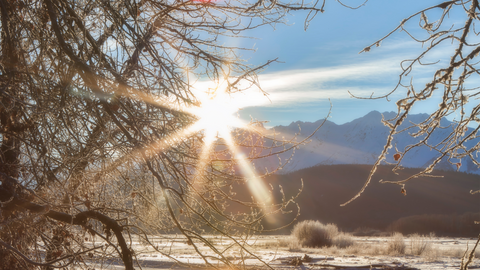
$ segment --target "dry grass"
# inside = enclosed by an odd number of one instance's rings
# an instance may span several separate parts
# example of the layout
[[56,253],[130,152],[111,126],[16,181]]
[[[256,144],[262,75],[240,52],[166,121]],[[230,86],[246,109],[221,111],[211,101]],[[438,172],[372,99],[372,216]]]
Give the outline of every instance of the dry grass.
[[352,233],[355,236],[379,236],[384,237],[389,235],[389,233],[376,229],[366,227],[362,227],[354,230]]
[[410,242],[410,251],[412,255],[421,255],[430,250],[432,246],[431,243],[431,238],[423,235],[415,234],[413,234],[409,236]]
[[366,246],[365,244],[353,244],[349,246],[345,249],[345,251],[347,254],[356,255],[361,255],[364,250]]
[[[463,244],[455,247],[451,246],[445,246],[445,241],[452,241],[448,239],[435,239],[433,235],[427,236],[415,234],[409,235],[407,239],[400,233],[393,234],[391,237],[373,238],[358,238],[346,233],[338,232],[335,227],[331,226],[330,232],[338,233],[331,238],[332,243],[330,246],[312,247],[302,246],[298,240],[294,235],[286,236],[273,240],[273,239],[259,243],[262,248],[275,249],[297,253],[319,254],[329,256],[373,256],[402,256],[406,255],[422,257],[424,261],[434,262],[443,261],[446,257],[460,259],[464,254],[466,248]],[[480,257],[480,250],[476,250],[475,255],[476,258]]]
[[[312,249],[302,249],[300,248],[292,249],[292,252],[299,252],[306,251],[332,256],[346,255],[367,256],[379,256],[388,255],[399,256],[407,255],[420,256],[424,258],[428,261],[434,262],[438,261],[443,257],[448,257],[460,259],[463,255],[465,251],[465,247],[451,248],[445,248],[438,244],[436,245],[431,242],[431,238],[427,236],[421,236],[415,235],[413,241],[407,244],[402,234],[394,234],[386,242],[370,243],[353,242],[353,244],[345,247],[341,247],[333,245],[331,246]],[[476,250],[475,255],[476,258],[480,257],[480,250]],[[410,236],[408,240],[412,241],[412,236]]]
[[272,239],[274,240],[263,241],[259,241],[259,242],[254,244],[254,246],[258,248],[271,249],[275,249],[281,247],[285,245],[286,244],[282,243],[286,241],[283,239]]
[[286,247],[289,252],[300,252],[302,251],[302,247],[297,239],[293,236],[287,236],[287,237],[280,239],[279,238],[278,245],[281,247]]
[[397,232],[392,235],[392,236],[390,240],[388,241],[387,246],[387,250],[388,254],[395,255],[401,255],[405,254],[406,248],[406,246],[403,235]]

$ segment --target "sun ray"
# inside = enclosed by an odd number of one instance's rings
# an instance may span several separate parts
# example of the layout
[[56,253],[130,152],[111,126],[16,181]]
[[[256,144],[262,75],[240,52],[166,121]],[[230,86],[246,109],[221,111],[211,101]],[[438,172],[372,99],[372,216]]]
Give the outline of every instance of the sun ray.
[[[274,202],[273,201],[272,195],[269,191],[266,185],[257,175],[253,167],[244,154],[236,147],[234,142],[230,134],[226,134],[224,138],[233,156],[240,168],[241,172],[244,176],[246,180],[247,186],[250,192],[253,196],[257,203],[261,208],[265,214],[268,214],[270,209]],[[272,224],[276,224],[277,220],[273,215],[266,215],[266,221]]]
[[246,179],[249,188],[252,194],[258,202],[260,202],[263,204],[268,204],[272,202],[272,199],[265,184],[257,176],[251,164],[247,159],[244,154],[240,151],[238,149],[235,145],[231,136],[226,136],[225,140],[228,146],[239,166]]
[[[264,213],[268,213],[273,201],[272,196],[264,182],[258,177],[250,162],[236,145],[231,135],[232,129],[255,130],[237,117],[235,115],[241,107],[241,103],[245,103],[247,99],[242,99],[240,103],[230,94],[226,92],[225,81],[216,86],[214,89],[210,88],[211,91],[199,91],[195,93],[199,101],[198,106],[187,107],[185,111],[199,118],[196,124],[197,128],[204,131],[203,146],[196,167],[194,178],[195,183],[194,188],[200,188],[203,176],[207,172],[207,168],[210,152],[215,146],[215,141],[222,139],[225,141],[231,155],[236,161],[246,181],[249,190],[256,202]],[[266,221],[273,223],[277,221],[271,216]]]
[[[193,189],[201,189],[203,179],[209,164],[211,152],[216,146],[215,142],[220,139],[224,140],[232,157],[237,163],[246,181],[248,187],[256,202],[264,212],[268,214],[268,209],[272,204],[272,196],[264,182],[259,178],[251,164],[242,152],[236,146],[231,134],[232,130],[238,128],[253,131],[257,129],[251,127],[244,121],[240,120],[236,114],[243,107],[249,106],[249,102],[255,101],[244,96],[239,99],[226,91],[227,83],[226,79],[212,88],[202,89],[193,89],[196,100],[190,104],[179,105],[171,100],[154,96],[131,88],[120,93],[121,95],[135,100],[139,100],[157,107],[189,114],[198,119],[193,124],[177,131],[115,160],[108,166],[114,169],[128,160],[140,157],[149,159],[162,152],[178,145],[191,135],[203,131],[202,146],[199,154],[191,184]],[[100,98],[115,100],[115,95],[111,95]],[[267,217],[267,221],[276,222],[271,218]]]
[[133,151],[116,159],[108,165],[105,171],[111,171],[117,167],[120,166],[129,160],[140,157],[143,157],[149,159],[158,153],[170,148],[174,147],[179,144],[187,137],[199,131],[200,127],[197,122],[183,129],[181,129],[167,136],[141,148]]
[[[201,188],[202,184],[202,179],[205,174],[209,159],[209,156],[211,152],[213,144],[213,140],[213,136],[205,136],[204,140],[203,141],[203,146],[202,146],[200,155],[195,168],[195,173],[193,177],[193,183],[196,189]],[[211,137],[212,137],[212,138],[208,139],[206,138]]]

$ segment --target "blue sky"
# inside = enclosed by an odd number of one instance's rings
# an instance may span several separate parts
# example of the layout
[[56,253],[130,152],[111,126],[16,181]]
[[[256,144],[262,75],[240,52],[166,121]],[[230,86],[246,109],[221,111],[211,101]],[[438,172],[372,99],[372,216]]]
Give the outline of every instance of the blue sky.
[[[345,8],[335,1],[327,1],[324,14],[319,14],[311,23],[307,31],[304,30],[305,13],[295,13],[287,18],[289,25],[277,25],[275,29],[267,26],[247,33],[257,39],[232,40],[236,45],[256,49],[256,53],[244,52],[243,56],[252,64],[259,64],[275,58],[284,63],[275,63],[259,75],[260,85],[269,95],[270,101],[264,98],[264,102],[256,106],[243,108],[239,115],[245,119],[269,120],[268,126],[287,125],[294,121],[315,121],[325,117],[330,107],[329,98],[333,106],[330,120],[338,124],[346,123],[364,115],[373,110],[384,111],[396,110],[395,99],[406,93],[403,89],[394,95],[392,101],[380,100],[360,100],[349,97],[348,91],[360,96],[369,96],[373,92],[377,95],[391,91],[397,83],[401,60],[414,57],[422,50],[421,45],[411,40],[405,33],[397,32],[368,53],[358,54],[364,48],[391,31],[405,18],[422,9],[444,1],[421,0],[370,0],[362,7],[356,10]],[[414,73],[413,80],[421,87],[432,74],[433,67],[425,67]],[[413,108],[415,113],[428,112],[437,106],[439,102],[431,101]],[[432,53],[432,58],[447,60],[450,52],[449,47]],[[419,21],[417,17],[409,25],[414,33],[425,36],[425,30],[417,30]],[[451,22],[463,24],[462,18],[452,13]],[[433,20],[439,13],[431,12],[426,15]],[[364,1],[344,1],[353,5]]]

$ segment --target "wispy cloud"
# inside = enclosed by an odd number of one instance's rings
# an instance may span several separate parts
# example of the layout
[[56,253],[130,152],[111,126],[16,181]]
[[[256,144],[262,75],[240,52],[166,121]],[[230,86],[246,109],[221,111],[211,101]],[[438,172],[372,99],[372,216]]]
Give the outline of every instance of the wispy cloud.
[[[385,91],[384,87],[374,85],[384,85],[386,81],[394,82],[396,78],[395,74],[399,71],[398,62],[387,59],[368,62],[360,63],[353,63],[346,65],[326,68],[300,69],[277,72],[259,75],[259,80],[262,90],[268,93],[268,99],[260,95],[258,89],[251,89],[249,91],[252,98],[257,98],[263,100],[263,106],[288,106],[288,104],[297,104],[300,102],[314,102],[319,100],[332,99],[344,99],[351,98],[348,91],[361,96],[369,96],[372,92]],[[393,79],[385,80],[388,75]],[[255,96],[255,90],[259,93]],[[258,106],[257,102],[254,106]]]
[[[385,59],[375,60],[370,62],[354,63],[325,68],[298,69],[262,74],[258,76],[259,83],[262,91],[256,86],[251,86],[247,89],[231,96],[241,108],[250,107],[262,106],[273,107],[287,107],[290,105],[297,105],[300,103],[310,103],[330,99],[346,99],[351,98],[349,91],[358,96],[369,96],[374,92],[378,92],[385,91],[385,87],[377,86],[385,84],[385,78],[389,76],[395,78],[394,74],[398,73],[399,69],[398,62],[383,58]],[[218,87],[213,81],[197,81],[194,86],[199,90],[204,89],[214,89]]]
[[[389,92],[397,85],[399,77],[402,71],[400,64],[403,60],[415,58],[423,51],[411,41],[390,45],[385,48],[374,48],[374,50],[383,50],[383,52],[376,51],[369,57],[370,61],[346,61],[342,59],[342,65],[318,68],[289,70],[264,74],[259,75],[260,86],[268,95],[269,100],[263,97],[257,96],[264,101],[263,106],[275,107],[288,106],[289,104],[296,105],[307,102],[315,102],[328,99],[346,99],[351,98],[349,92],[362,97],[368,97],[373,93],[378,96]],[[416,65],[414,71],[410,73],[411,77],[404,77],[404,83],[408,83],[412,77],[417,88],[424,86],[427,81],[431,79],[434,71],[448,63],[445,55],[451,52],[451,46],[442,46],[429,54],[423,63],[437,63],[433,65]],[[400,91],[391,98],[399,97],[404,93]],[[402,53],[399,52],[399,48],[403,48]],[[257,104],[251,106],[258,106]]]
[[[372,51],[350,61],[344,58],[339,60],[339,65],[327,67],[304,69],[296,69],[260,74],[258,78],[261,90],[255,86],[249,88],[232,96],[242,108],[263,106],[268,107],[280,107],[284,108],[301,104],[315,103],[329,99],[336,100],[351,99],[349,92],[359,97],[379,96],[389,92],[398,84],[399,75],[402,71],[400,64],[403,60],[414,58],[422,51],[411,41],[399,42],[384,47],[372,48]],[[452,48],[443,47],[429,55],[428,60],[435,59],[442,61],[437,65],[417,66],[414,73],[414,80],[418,86],[424,85],[432,77],[432,71],[445,61],[444,53]],[[198,81],[197,86],[203,88],[214,87],[212,82]],[[395,94],[400,97],[402,92]],[[406,76],[404,80],[410,80]]]

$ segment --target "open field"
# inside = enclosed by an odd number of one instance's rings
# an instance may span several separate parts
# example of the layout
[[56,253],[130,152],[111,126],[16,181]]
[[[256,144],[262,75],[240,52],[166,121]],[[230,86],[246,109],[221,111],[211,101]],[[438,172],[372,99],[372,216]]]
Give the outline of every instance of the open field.
[[[247,241],[250,249],[260,259],[275,269],[444,269],[448,270],[459,269],[461,264],[461,259],[467,247],[472,248],[475,243],[475,238],[416,237],[404,237],[405,250],[401,251],[389,248],[394,240],[392,237],[354,237],[355,244],[346,248],[329,247],[321,248],[304,248],[299,246],[288,235],[276,236],[260,236]],[[175,268],[176,269],[188,269],[187,265],[181,263],[193,264],[193,268],[200,268],[205,267],[204,261],[187,242],[185,238],[174,236],[152,237],[152,243],[163,255],[141,241],[133,241],[134,250],[140,250],[136,255],[141,267],[146,270]],[[219,248],[227,258],[235,264],[251,266],[256,269],[260,268],[262,264],[259,260],[231,245],[232,241],[220,236],[208,236],[207,238]],[[103,265],[104,269],[124,269],[121,265],[111,261],[105,261]],[[480,268],[480,250],[477,250],[475,258],[468,269]],[[207,256],[214,254],[199,244],[199,250]],[[101,268],[99,264],[93,263],[96,269]],[[210,259],[211,264],[219,263],[217,261]],[[95,245],[101,244],[95,241]]]

